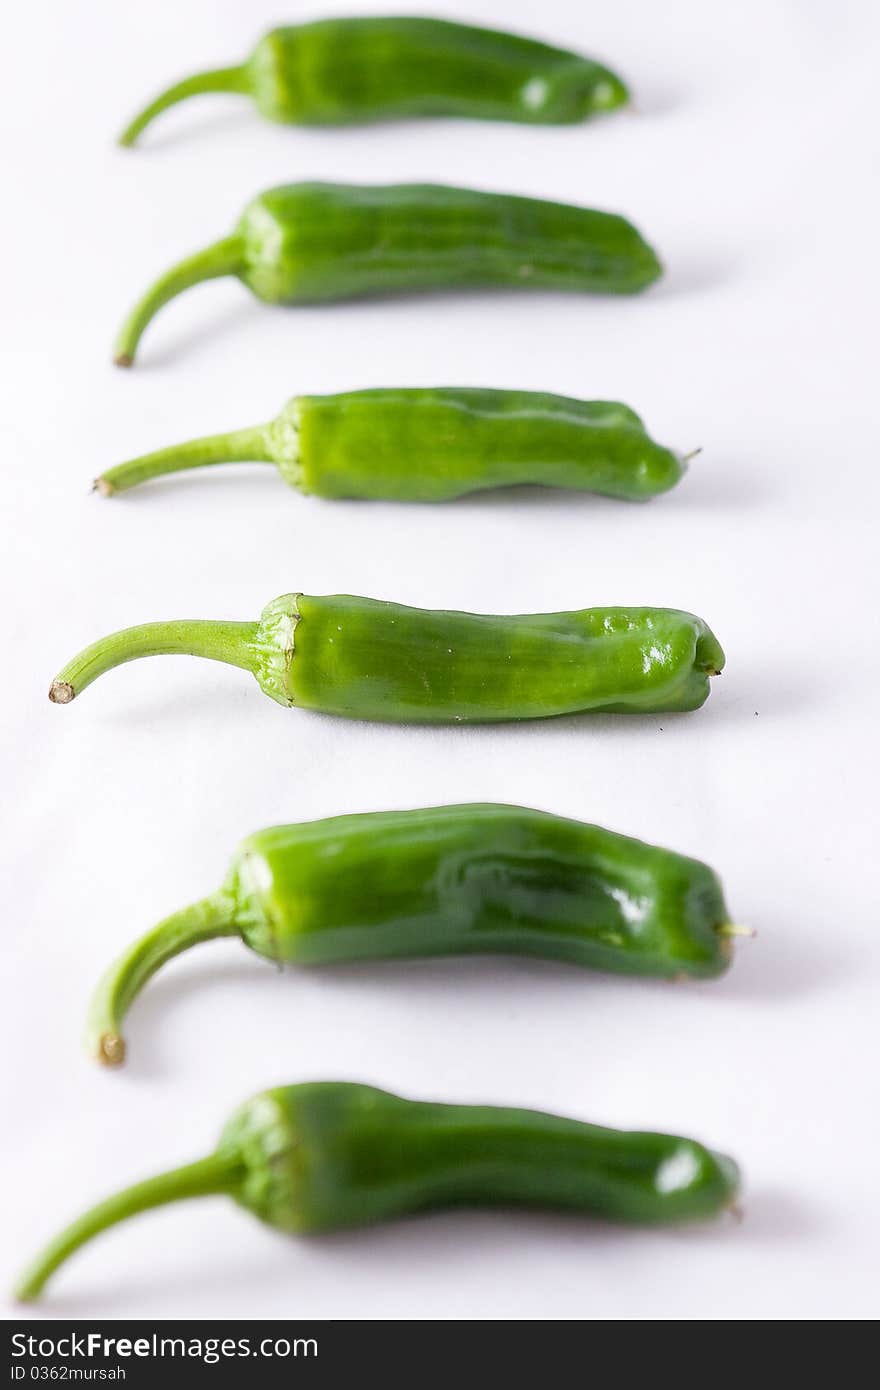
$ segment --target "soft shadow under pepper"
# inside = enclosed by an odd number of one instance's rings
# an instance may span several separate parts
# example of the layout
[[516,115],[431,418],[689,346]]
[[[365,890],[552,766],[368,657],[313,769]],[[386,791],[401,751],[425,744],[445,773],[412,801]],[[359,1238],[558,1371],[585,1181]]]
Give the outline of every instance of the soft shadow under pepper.
[[317,304],[359,297],[456,288],[509,288],[628,294],[645,289],[661,275],[660,260],[631,223],[617,215],[545,200],[439,185],[353,185],[306,182],[282,186],[263,193],[248,206],[233,233],[174,266],[154,283],[129,314],[116,340],[116,364],[130,367],[145,328],[161,307],[189,287],[214,277],[237,276],[262,301],[273,304]]

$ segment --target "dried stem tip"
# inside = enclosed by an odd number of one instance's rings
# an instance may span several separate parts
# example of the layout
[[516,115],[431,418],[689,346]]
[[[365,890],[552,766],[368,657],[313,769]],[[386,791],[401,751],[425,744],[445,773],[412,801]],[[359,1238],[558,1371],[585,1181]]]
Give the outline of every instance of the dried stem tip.
[[119,1067],[125,1062],[126,1054],[126,1047],[124,1039],[117,1034],[109,1033],[102,1036],[99,1042],[97,1052],[97,1059],[103,1065],[109,1067]]
[[52,682],[49,691],[49,698],[51,702],[58,704],[66,704],[72,701],[75,696],[75,691],[73,686],[69,682],[65,681],[56,680]]

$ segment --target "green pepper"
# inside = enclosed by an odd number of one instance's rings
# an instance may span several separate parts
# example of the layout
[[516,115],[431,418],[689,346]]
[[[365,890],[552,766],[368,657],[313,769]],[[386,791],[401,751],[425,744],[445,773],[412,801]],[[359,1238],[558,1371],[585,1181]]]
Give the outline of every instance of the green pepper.
[[662,270],[656,255],[630,223],[620,216],[550,201],[436,185],[349,185],[311,182],[286,185],[264,192],[247,207],[234,233],[191,256],[164,274],[135,306],[117,338],[115,361],[129,367],[146,326],[164,304],[191,286],[207,279],[235,275],[264,303],[314,304],[361,296],[459,287],[508,287],[630,294],[656,281]]
[[462,1206],[555,1208],[628,1223],[659,1224],[709,1219],[734,1206],[741,1178],[735,1161],[688,1139],[658,1133],[617,1131],[531,1110],[410,1101],[366,1085],[320,1081],[274,1089],[253,1097],[232,1117],[212,1155],[126,1189],[86,1213],[51,1242],[23,1274],[15,1290],[19,1300],[35,1299],[56,1269],[91,1238],[128,1217],[177,1200],[226,1193],[266,1224],[286,1232],[315,1234],[381,1222],[421,1211]]
[[120,138],[121,145],[130,146],[158,114],[190,96],[213,92],[235,92],[251,96],[264,119],[302,125],[340,125],[397,118],[446,116],[546,124],[573,123],[626,104],[630,96],[622,80],[609,69],[575,53],[513,34],[432,18],[394,17],[333,19],[277,28],[264,35],[245,64],[204,72],[182,80],[162,93],[133,119]]
[[539,392],[450,387],[430,389],[387,388],[292,398],[278,417],[268,424],[198,439],[150,453],[107,470],[94,485],[106,497],[167,473],[224,462],[248,460],[275,463],[285,480],[305,493],[332,498],[359,498],[430,502],[449,500],[477,490],[525,483],[587,491],[639,501],[672,488],[682,476],[688,459],[651,441],[638,414],[617,402],[585,401]]
[[131,659],[168,653],[197,655],[249,669],[267,695],[285,707],[297,706],[352,718],[392,722],[477,723],[543,718],[583,712],[641,713],[698,709],[707,699],[710,679],[724,667],[724,651],[706,624],[698,617],[675,609],[605,608],[562,613],[497,616],[419,609],[350,595],[311,596],[290,593],[268,603],[258,622],[171,621],[134,626],[99,640],[69,661],[51,684],[49,699],[66,705],[99,675]]
[[222,890],[168,918],[125,952],[100,981],[89,1015],[87,1050],[105,1065],[119,1065],[125,1058],[122,1022],[135,998],[155,972],[171,958],[199,942],[238,935],[250,949],[277,964],[323,965],[376,959],[479,954],[520,954],[623,974],[702,979],[718,976],[729,966],[732,938],[745,930],[731,924],[718,878],[706,864],[598,827],[516,806],[478,804],[350,815],[263,830],[242,842]]

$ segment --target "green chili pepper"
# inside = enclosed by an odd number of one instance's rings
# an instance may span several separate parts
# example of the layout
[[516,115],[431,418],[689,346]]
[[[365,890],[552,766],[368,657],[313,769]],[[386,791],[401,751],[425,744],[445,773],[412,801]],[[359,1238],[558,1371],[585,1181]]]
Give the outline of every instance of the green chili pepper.
[[128,147],[158,114],[190,96],[214,92],[237,92],[252,97],[262,117],[272,121],[304,125],[340,125],[396,118],[447,116],[547,124],[573,123],[627,104],[630,95],[621,79],[608,69],[580,55],[513,34],[435,19],[398,17],[332,19],[278,28],[265,34],[245,64],[197,74],[171,86],[139,113],[124,131],[119,142]]
[[125,1059],[122,1020],[147,981],[168,960],[198,943],[223,936],[238,936],[259,955],[279,964],[319,965],[376,959],[477,954],[519,954],[624,974],[671,978],[719,976],[730,964],[731,938],[746,930],[731,924],[718,878],[706,864],[600,828],[521,807],[477,804],[352,815],[273,828],[253,834],[240,846],[222,890],[166,919],[115,962],[99,984],[89,1015],[87,1049],[103,1064],[118,1065]]
[[111,468],[96,480],[95,488],[107,497],[164,474],[223,462],[251,460],[276,464],[285,480],[303,492],[331,498],[363,498],[429,502],[449,500],[477,490],[527,483],[592,492],[639,501],[670,489],[681,479],[688,459],[651,441],[639,416],[622,403],[578,400],[546,393],[451,387],[430,389],[370,389],[323,396],[295,396],[273,422],[165,448]]
[[268,603],[258,622],[175,621],[134,626],[99,640],[66,665],[50,686],[49,699],[65,705],[103,672],[135,658],[170,653],[195,655],[226,662],[251,671],[266,694],[285,707],[298,706],[353,718],[400,722],[491,722],[542,718],[588,711],[630,713],[694,710],[707,700],[710,677],[721,672],[725,654],[707,625],[694,615],[673,609],[613,608],[501,617],[411,608],[387,602],[344,595],[314,597],[290,593]]
[[658,1224],[711,1218],[734,1205],[741,1178],[733,1160],[689,1139],[655,1133],[616,1131],[532,1110],[410,1101],[366,1085],[320,1081],[274,1089],[252,1098],[231,1118],[213,1155],[124,1190],[86,1213],[52,1241],[21,1277],[15,1292],[22,1301],[36,1298],[53,1272],[89,1239],[128,1217],[179,1199],[225,1193],[267,1224],[289,1233],[314,1234],[375,1223],[426,1210],[461,1206],[557,1208],[627,1223]]
[[436,185],[395,185],[383,186],[299,183],[268,190],[250,203],[233,234],[184,260],[161,277],[137,304],[118,335],[115,361],[131,366],[140,337],[157,311],[172,298],[201,280],[236,275],[266,303],[319,303],[360,296],[460,287],[512,287],[629,294],[645,288],[662,273],[658,258],[632,225],[620,216],[550,201]]

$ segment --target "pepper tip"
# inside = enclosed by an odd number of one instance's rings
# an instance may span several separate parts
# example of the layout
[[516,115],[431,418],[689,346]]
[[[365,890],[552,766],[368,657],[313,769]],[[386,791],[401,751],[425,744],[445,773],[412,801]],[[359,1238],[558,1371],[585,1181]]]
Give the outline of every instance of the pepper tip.
[[110,480],[103,475],[93,479],[92,491],[104,497],[109,497],[115,495],[116,489]]
[[124,1039],[120,1035],[113,1033],[105,1033],[99,1039],[96,1051],[96,1059],[105,1067],[119,1067],[125,1062],[126,1054],[126,1047]]
[[50,686],[49,693],[49,698],[51,702],[58,704],[65,704],[71,702],[75,696],[75,689],[68,681],[53,680]]
[[735,943],[738,938],[752,939],[758,934],[754,928],[728,922],[717,924],[715,930],[720,940],[720,949],[726,968],[733,959]]
[[120,352],[113,357],[114,365],[123,368],[130,368],[133,364],[134,360],[133,355],[127,352]]

